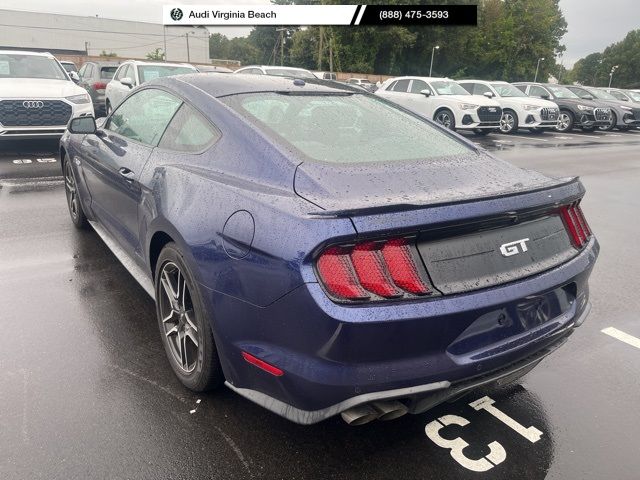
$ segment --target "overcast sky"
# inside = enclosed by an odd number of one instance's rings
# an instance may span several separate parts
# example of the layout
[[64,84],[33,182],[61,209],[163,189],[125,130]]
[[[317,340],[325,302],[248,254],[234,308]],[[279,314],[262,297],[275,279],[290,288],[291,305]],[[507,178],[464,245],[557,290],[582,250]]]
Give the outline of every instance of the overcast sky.
[[[564,65],[569,67],[578,59],[592,52],[601,51],[611,43],[621,40],[629,30],[640,28],[640,0],[560,0],[560,5],[568,24],[568,32],[562,41],[567,47],[563,60]],[[165,0],[25,0],[2,0],[2,8],[77,15],[99,16],[109,18],[155,22],[161,22],[162,5],[179,3],[190,4],[270,4],[269,0],[242,0],[235,2],[228,0],[191,0],[175,3]],[[247,35],[251,28],[236,27],[227,27],[221,28],[209,27],[209,31],[222,33],[230,37]]]

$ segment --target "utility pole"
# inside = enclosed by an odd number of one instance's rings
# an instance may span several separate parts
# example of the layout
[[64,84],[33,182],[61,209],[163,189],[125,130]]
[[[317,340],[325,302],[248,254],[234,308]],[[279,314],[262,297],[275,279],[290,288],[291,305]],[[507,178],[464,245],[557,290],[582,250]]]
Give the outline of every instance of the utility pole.
[[544,59],[546,58],[542,57],[538,59],[536,69],[534,80],[534,83],[538,82],[537,81],[537,77],[539,69],[540,62],[546,60]]
[[323,26],[319,26],[319,40],[318,61],[318,70],[321,71],[322,69],[322,65],[323,45],[323,39],[324,33]]
[[431,61],[430,64],[429,77],[431,77],[435,51],[436,50],[440,48],[439,45],[435,45],[432,49]]
[[[284,34],[288,29],[283,27],[282,28],[278,28],[277,27],[276,32],[280,32],[279,42],[280,44],[280,66],[283,66],[284,52],[284,47],[285,39]],[[276,53],[275,52],[275,47],[274,50],[274,65],[275,63],[275,57]],[[275,46],[277,49],[278,41],[276,41],[276,46]]]
[[187,32],[186,34],[185,32],[186,43],[187,49],[188,63],[190,63],[190,57],[189,40],[189,32]]
[[609,82],[608,88],[612,88],[611,87],[613,75],[615,72],[619,67],[619,65],[616,65],[611,68],[611,70],[609,76],[610,77]]
[[166,25],[163,25],[163,36],[164,52],[164,56],[163,54],[164,61],[167,61],[167,52],[166,33]]
[[333,37],[332,35],[329,39],[329,71],[332,72],[333,72]]

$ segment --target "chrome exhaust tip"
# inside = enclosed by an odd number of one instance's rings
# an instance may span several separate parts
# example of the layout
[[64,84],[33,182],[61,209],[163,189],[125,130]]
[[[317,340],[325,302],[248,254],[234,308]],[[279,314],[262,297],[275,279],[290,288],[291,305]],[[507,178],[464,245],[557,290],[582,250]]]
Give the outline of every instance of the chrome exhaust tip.
[[341,413],[341,417],[348,425],[355,426],[363,425],[377,419],[380,415],[379,411],[368,404],[363,404],[351,408],[342,412]]
[[396,400],[389,400],[385,401],[376,401],[371,404],[379,413],[378,419],[384,421],[393,420],[398,418],[408,413],[408,409],[406,405]]

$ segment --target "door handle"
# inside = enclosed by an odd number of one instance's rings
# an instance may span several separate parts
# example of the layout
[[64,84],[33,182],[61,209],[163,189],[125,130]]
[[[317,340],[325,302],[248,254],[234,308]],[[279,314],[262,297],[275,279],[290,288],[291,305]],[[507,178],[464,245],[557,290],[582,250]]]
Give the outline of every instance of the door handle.
[[135,173],[127,168],[125,167],[121,167],[118,171],[118,173],[128,181],[131,182],[133,181],[135,177]]

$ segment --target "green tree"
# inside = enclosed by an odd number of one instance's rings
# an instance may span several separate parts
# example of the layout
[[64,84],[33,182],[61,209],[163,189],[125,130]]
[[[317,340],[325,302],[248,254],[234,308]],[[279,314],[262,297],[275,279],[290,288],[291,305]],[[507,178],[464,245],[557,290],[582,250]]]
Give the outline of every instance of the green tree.
[[161,48],[156,48],[155,50],[146,54],[146,58],[150,60],[164,60],[165,55]]

